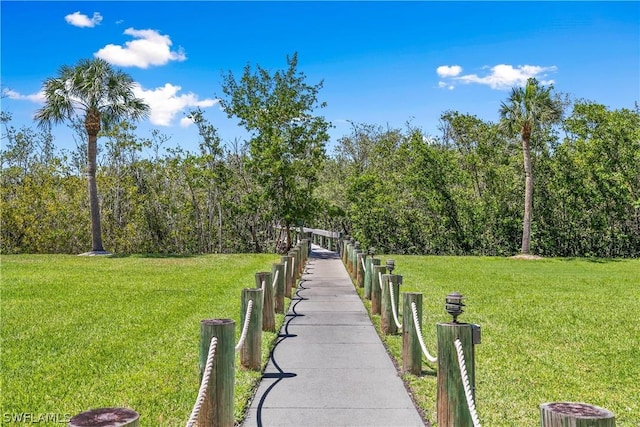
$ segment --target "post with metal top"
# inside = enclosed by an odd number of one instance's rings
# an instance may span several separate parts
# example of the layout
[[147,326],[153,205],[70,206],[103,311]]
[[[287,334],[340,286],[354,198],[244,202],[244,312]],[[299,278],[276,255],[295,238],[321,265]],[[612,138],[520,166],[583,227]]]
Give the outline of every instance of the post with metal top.
[[417,376],[422,374],[422,351],[418,335],[421,331],[416,328],[413,317],[412,304],[416,304],[416,311],[418,315],[418,326],[422,329],[422,293],[403,292],[403,311],[402,334],[402,373],[410,373]]
[[[259,272],[255,274],[256,288],[262,288],[264,291],[263,297],[262,322],[262,330],[264,331],[275,332],[275,313],[274,296],[272,284],[272,272]],[[262,286],[264,281],[264,287]]]
[[[402,275],[386,274],[382,276],[383,282],[381,304],[381,329],[383,333],[389,335],[395,334],[399,331],[394,318],[393,308],[395,307],[396,313],[399,317],[399,289],[402,282]],[[387,269],[390,274],[393,270],[389,263],[390,259],[387,263]],[[408,318],[403,317],[404,321],[412,320],[412,317]]]
[[473,425],[472,416],[466,398],[462,375],[459,364],[457,351],[454,342],[459,338],[463,353],[471,396],[475,400],[475,368],[474,345],[480,343],[480,326],[458,322],[457,318],[463,311],[462,295],[454,291],[445,297],[445,308],[448,313],[453,316],[453,321],[449,323],[438,323],[436,327],[438,351],[437,361],[438,365],[437,372],[437,422],[439,426],[464,427]]
[[200,344],[200,381],[205,373],[205,369],[212,337],[217,337],[217,343],[213,365],[204,402],[201,407],[197,425],[201,427],[217,426],[222,427],[234,427],[234,392],[235,370],[234,364],[235,354],[235,322],[231,319],[206,319],[201,321]]
[[244,322],[246,315],[249,301],[252,301],[252,310],[249,319],[249,323],[244,344],[240,350],[240,358],[241,366],[247,369],[256,370],[261,370],[261,358],[263,303],[263,290],[260,288],[246,288],[242,290],[241,299],[241,331],[244,326]]
[[382,275],[387,273],[386,266],[378,265],[373,265],[372,276],[371,303],[371,308],[372,314],[380,314],[381,312],[382,284],[380,280]]

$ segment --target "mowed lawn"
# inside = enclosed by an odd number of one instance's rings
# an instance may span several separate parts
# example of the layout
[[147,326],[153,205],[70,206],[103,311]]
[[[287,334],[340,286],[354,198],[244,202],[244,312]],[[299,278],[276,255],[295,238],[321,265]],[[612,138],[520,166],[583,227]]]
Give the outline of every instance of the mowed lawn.
[[[562,259],[527,260],[503,258],[454,257],[380,256],[383,265],[388,257],[396,260],[395,274],[403,275],[402,292],[422,292],[424,301],[423,334],[430,353],[436,354],[436,322],[449,322],[451,318],[444,310],[444,297],[453,290],[465,295],[465,310],[458,321],[479,324],[482,332],[482,343],[476,347],[476,403],[481,423],[486,426],[535,426],[540,424],[539,405],[546,402],[563,401],[585,402],[606,408],[616,413],[617,426],[640,427],[640,260],[608,260]],[[436,423],[436,371],[425,360],[422,377],[406,376],[416,399],[428,418]],[[385,338],[388,347],[401,365],[401,336]],[[374,316],[374,324],[379,325],[379,316]]]
[[[198,362],[200,321],[209,318],[233,318],[236,322],[236,336],[240,335],[240,297],[242,288],[255,287],[254,273],[271,270],[272,263],[279,262],[279,256],[272,255],[219,255],[188,257],[87,257],[52,255],[2,256],[1,318],[1,410],[4,423],[16,414],[31,414],[35,418],[57,413],[59,420],[86,410],[101,407],[129,407],[141,413],[141,424],[147,426],[177,426],[186,424],[200,387]],[[261,374],[236,369],[236,420],[240,419],[245,405]],[[269,346],[276,334],[265,334],[263,338],[263,361],[267,359]],[[280,326],[284,317],[280,314],[277,320]]]

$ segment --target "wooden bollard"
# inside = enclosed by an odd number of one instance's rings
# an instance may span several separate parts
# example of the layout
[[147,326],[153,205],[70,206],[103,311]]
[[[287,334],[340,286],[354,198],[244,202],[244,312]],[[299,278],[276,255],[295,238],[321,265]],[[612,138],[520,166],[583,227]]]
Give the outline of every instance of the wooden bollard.
[[204,402],[201,407],[197,425],[201,427],[217,426],[222,427],[234,427],[234,392],[235,370],[234,364],[235,352],[235,322],[231,319],[206,319],[201,321],[200,344],[200,381],[205,373],[207,358],[212,337],[217,337],[217,343],[213,365]]
[[86,411],[76,415],[69,420],[68,427],[74,427],[139,427],[139,414],[134,410],[126,408],[115,408],[100,408]]
[[298,259],[296,251],[295,251],[293,247],[288,253],[288,254],[291,258],[291,263],[289,267],[290,278],[292,291],[295,292],[296,285],[297,281],[297,265]]
[[371,300],[372,287],[373,279],[373,266],[379,266],[381,261],[380,259],[368,258],[366,262],[366,266],[364,286],[364,295],[366,299]]
[[366,253],[359,251],[357,255],[356,266],[357,264],[356,273],[356,282],[358,286],[358,287],[363,288],[364,286],[364,279],[365,269],[363,265],[366,257]]
[[386,266],[374,265],[372,271],[372,278],[371,301],[371,310],[373,314],[381,314],[381,293],[380,274],[386,274]]
[[285,273],[284,264],[274,263],[272,269],[272,275],[276,283],[274,291],[275,305],[275,313],[284,313],[284,306],[285,284]]
[[262,321],[263,299],[263,290],[260,288],[246,288],[242,290],[241,299],[241,331],[244,326],[244,321],[249,301],[253,301],[252,310],[249,320],[249,324],[244,344],[240,351],[241,366],[247,369],[256,370],[261,370]]
[[263,281],[265,285],[263,288],[264,291],[263,296],[262,321],[262,331],[275,332],[275,317],[274,294],[272,284],[272,277],[271,272],[259,272],[255,274],[256,288],[262,288]]
[[283,265],[283,276],[285,289],[284,294],[286,298],[291,298],[291,291],[292,287],[291,282],[291,264],[292,260],[290,256],[286,255],[281,257],[281,262]]
[[579,427],[615,427],[615,415],[609,410],[585,403],[563,402],[553,402],[540,405],[541,413],[541,427],[562,427],[566,426]]
[[438,426],[464,427],[473,425],[471,414],[466,399],[454,341],[460,339],[462,346],[472,396],[475,398],[475,369],[473,335],[473,325],[462,323],[440,323],[436,324],[438,350],[437,363],[437,422]]
[[[383,333],[389,335],[398,333],[398,329],[393,316],[393,311],[391,290],[389,284],[393,287],[393,304],[395,304],[396,309],[396,313],[399,317],[399,289],[402,282],[402,275],[385,274],[383,277],[383,283],[381,303],[381,329]],[[403,319],[409,320],[409,318],[403,317]]]
[[422,293],[405,292],[403,295],[403,311],[402,334],[402,373],[410,373],[417,376],[422,374],[422,351],[418,336],[419,331],[416,329],[411,306],[415,303],[418,316],[418,325],[422,328]]

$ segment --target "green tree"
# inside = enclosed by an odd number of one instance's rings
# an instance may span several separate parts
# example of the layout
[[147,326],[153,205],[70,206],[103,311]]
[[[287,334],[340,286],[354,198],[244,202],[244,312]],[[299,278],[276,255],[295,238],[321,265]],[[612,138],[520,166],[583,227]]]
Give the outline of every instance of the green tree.
[[124,119],[137,120],[147,116],[150,107],[139,98],[135,97],[133,90],[134,81],[128,74],[113,68],[105,60],[97,59],[82,59],[73,67],[65,65],[59,69],[58,76],[46,79],[43,86],[45,101],[45,105],[36,112],[35,118],[39,126],[49,126],[53,123],[71,122],[78,116],[82,119],[88,139],[87,152],[87,174],[91,222],[92,252],[104,252],[102,238],[96,173],[97,137],[102,127],[108,127]]
[[534,185],[531,155],[531,147],[532,137],[540,126],[550,124],[560,120],[562,113],[562,104],[550,94],[553,86],[544,87],[534,78],[529,78],[524,87],[514,87],[507,101],[501,104],[500,113],[501,121],[499,126],[510,136],[520,135],[522,143],[525,178],[525,195],[522,243],[521,250],[522,254],[529,254],[531,242],[531,224],[533,213],[533,193]]
[[[311,85],[307,83],[305,74],[297,70],[298,60],[295,54],[287,59],[288,68],[271,73],[258,65],[254,71],[248,64],[239,80],[230,72],[224,77],[223,92],[227,97],[220,102],[229,117],[237,117],[250,134],[249,145],[249,169],[260,187],[258,195],[262,205],[270,206],[269,214],[285,228],[287,233],[287,251],[291,244],[290,227],[310,219],[316,204],[312,197],[318,174],[326,157],[325,150],[330,124],[324,117],[314,114],[315,108],[323,108],[326,104],[318,102],[317,95],[323,84]],[[255,242],[257,251],[261,250],[259,242]]]

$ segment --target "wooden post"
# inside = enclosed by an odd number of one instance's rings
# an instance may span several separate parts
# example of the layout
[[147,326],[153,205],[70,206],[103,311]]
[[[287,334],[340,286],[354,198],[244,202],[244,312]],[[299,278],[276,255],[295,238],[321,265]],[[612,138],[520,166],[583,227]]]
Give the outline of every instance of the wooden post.
[[284,290],[284,294],[286,298],[291,298],[291,288],[292,290],[291,281],[291,264],[292,260],[290,256],[286,255],[281,257],[281,262],[283,265],[283,274],[284,286],[285,286]]
[[585,403],[563,402],[555,402],[553,403],[545,403],[540,406],[541,412],[541,427],[562,427],[566,426],[579,427],[615,427],[615,415],[609,410]]
[[418,336],[418,331],[416,330],[411,307],[412,303],[415,303],[418,316],[418,324],[422,329],[422,293],[416,293],[404,292],[403,297],[402,348],[402,373],[410,373],[414,375],[421,375],[422,369],[422,351]]
[[384,334],[390,335],[398,333],[398,329],[393,316],[393,308],[391,304],[391,294],[389,284],[393,287],[394,296],[393,297],[398,316],[399,316],[399,287],[402,283],[402,276],[400,275],[386,274],[382,276],[383,282],[381,304],[381,329]]
[[[272,277],[271,272],[259,272],[255,274],[256,288],[262,288],[264,292],[263,294],[262,325],[262,330],[264,331],[275,332],[275,318],[274,295],[272,284]],[[265,285],[262,287],[263,280]]]
[[373,266],[372,275],[371,304],[371,310],[373,314],[381,314],[381,293],[380,274],[386,274],[386,266],[375,265]]
[[252,312],[249,320],[249,324],[244,344],[240,351],[241,366],[248,369],[257,370],[261,370],[261,355],[262,333],[263,289],[259,288],[247,288],[242,290],[241,299],[241,331],[244,326],[244,321],[249,301],[253,301]]
[[373,266],[379,266],[381,261],[380,259],[371,258],[367,258],[364,285],[364,295],[366,299],[371,300],[372,287],[373,279]]
[[136,411],[126,408],[99,408],[80,413],[76,415],[69,420],[68,426],[71,427],[139,427],[139,415]]
[[292,258],[291,266],[290,264],[289,269],[291,280],[291,287],[293,291],[294,292],[295,292],[297,277],[297,269],[298,257],[294,247],[289,251],[288,255]]
[[356,272],[357,272],[356,276],[356,280],[358,287],[363,288],[364,286],[364,279],[365,269],[363,265],[366,255],[363,251],[359,251],[356,262],[357,266]]
[[347,244],[346,249],[345,261],[348,273],[351,274],[351,266],[350,261],[352,254],[353,249],[353,245],[354,244],[349,241]]
[[216,426],[221,427],[234,427],[234,390],[235,370],[234,366],[235,350],[235,322],[231,319],[206,319],[201,321],[200,344],[200,380],[204,374],[210,345],[212,337],[217,337],[217,343],[212,370],[205,399],[200,410],[197,426],[202,427]]
[[454,341],[460,339],[465,359],[468,377],[472,395],[475,397],[475,373],[474,350],[471,324],[455,323],[440,323],[436,325],[438,350],[437,363],[437,426],[465,427],[473,425],[473,423],[466,399]]
[[284,313],[284,306],[285,284],[285,277],[284,264],[278,263],[274,263],[272,269],[272,276],[276,281],[276,285],[274,290],[275,306],[275,313]]

